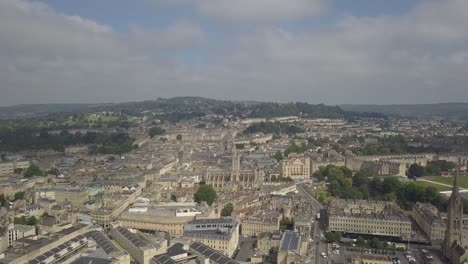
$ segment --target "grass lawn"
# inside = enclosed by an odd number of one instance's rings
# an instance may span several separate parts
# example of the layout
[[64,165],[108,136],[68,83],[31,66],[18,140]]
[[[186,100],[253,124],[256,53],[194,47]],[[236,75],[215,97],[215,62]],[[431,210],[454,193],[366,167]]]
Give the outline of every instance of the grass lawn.
[[436,188],[438,192],[447,191],[451,191],[451,188],[449,187],[440,185],[427,182],[419,181],[414,181],[413,183],[417,185],[417,186],[421,186],[426,188],[427,187],[431,186]]
[[[436,176],[428,176],[422,178],[424,179],[449,185],[453,185],[453,177],[449,176],[450,177]],[[459,186],[462,188],[468,188],[468,176],[459,176]]]

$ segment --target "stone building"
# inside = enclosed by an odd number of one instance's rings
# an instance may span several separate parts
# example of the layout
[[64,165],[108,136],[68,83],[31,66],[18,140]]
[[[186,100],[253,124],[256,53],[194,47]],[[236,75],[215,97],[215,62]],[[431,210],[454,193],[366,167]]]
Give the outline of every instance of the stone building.
[[328,231],[337,231],[349,233],[371,235],[396,237],[406,241],[411,238],[411,221],[401,210],[394,202],[358,200],[354,201],[350,200],[334,199],[328,204]]
[[252,187],[258,187],[263,183],[265,176],[264,170],[255,166],[241,167],[241,155],[237,153],[234,141],[231,149],[232,155],[231,168],[222,165],[210,166],[207,169],[204,179],[206,183],[211,185],[215,188],[223,188],[229,185],[235,184],[245,188]]
[[433,241],[436,240],[443,240],[445,236],[446,226],[446,222],[439,217],[437,208],[430,204],[417,203],[413,206],[412,215],[418,225],[424,232],[429,240]]
[[142,264],[151,264],[151,258],[158,253],[158,250],[147,242],[147,241],[138,236],[127,229],[119,226],[112,226],[110,230],[110,236],[126,251],[135,259],[137,263]]
[[213,219],[199,219],[188,222],[184,226],[184,237],[189,239],[193,242],[202,243],[227,256],[232,256],[237,247],[239,239],[239,225],[235,218],[225,217],[227,218]]
[[272,232],[279,231],[280,221],[281,217],[279,213],[275,212],[271,212],[264,214],[259,214],[247,217],[246,219],[242,220],[241,225],[241,231],[242,235],[247,236],[256,236],[261,233],[268,232]]
[[292,155],[290,155],[290,157],[282,160],[280,164],[281,168],[281,176],[284,177],[290,177],[294,179],[309,179],[311,174],[310,159],[310,158],[302,156]]

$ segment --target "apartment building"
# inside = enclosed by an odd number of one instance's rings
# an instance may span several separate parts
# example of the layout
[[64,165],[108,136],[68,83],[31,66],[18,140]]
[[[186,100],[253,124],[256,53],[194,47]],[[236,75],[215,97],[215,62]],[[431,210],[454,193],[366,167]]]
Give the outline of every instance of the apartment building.
[[383,236],[387,236],[398,237],[404,240],[410,239],[411,235],[411,221],[394,202],[358,200],[355,201],[351,200],[335,199],[330,202],[328,206],[328,231],[337,231],[350,233]]
[[28,161],[9,161],[3,162],[4,161],[0,162],[0,177],[9,176],[7,175],[13,174],[15,169],[21,169],[25,170],[26,169],[30,166],[30,162]]
[[135,259],[137,263],[142,264],[151,264],[151,258],[157,254],[158,254],[158,250],[154,247],[150,245],[147,241],[139,237],[135,234],[131,232],[127,229],[119,226],[111,226],[110,231],[110,236],[126,251]]
[[439,217],[437,208],[430,204],[420,203],[416,203],[413,207],[412,213],[413,217],[418,225],[423,231],[426,235],[428,239],[432,241],[437,240],[443,240],[445,237],[445,232],[447,228],[446,221]]
[[280,221],[281,218],[279,213],[275,212],[271,212],[267,213],[264,213],[250,216],[241,221],[241,231],[242,235],[247,236],[256,236],[261,233],[268,232],[272,233],[276,231],[279,231]]
[[197,219],[189,222],[184,225],[184,237],[189,239],[193,242],[199,242],[227,256],[232,256],[237,246],[239,239],[239,225],[235,219],[230,217],[214,219]]
[[310,163],[310,158],[302,156],[296,155],[290,155],[290,157],[288,158],[283,159],[280,164],[281,172],[281,176],[284,177],[290,177],[294,179],[309,179],[311,174]]

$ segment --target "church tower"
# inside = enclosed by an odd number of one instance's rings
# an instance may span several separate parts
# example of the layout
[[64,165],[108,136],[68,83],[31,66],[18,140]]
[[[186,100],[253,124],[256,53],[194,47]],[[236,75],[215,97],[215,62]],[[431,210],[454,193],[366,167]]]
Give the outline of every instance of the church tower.
[[448,201],[447,222],[447,228],[443,245],[442,244],[442,249],[444,256],[451,260],[453,259],[454,255],[454,251],[457,247],[463,247],[462,231],[463,211],[463,205],[462,200],[459,193],[459,171],[460,161],[457,166],[455,175],[454,180],[453,188],[451,196]]
[[232,140],[232,160],[231,177],[231,181],[235,181],[236,183],[238,180],[239,173],[240,167],[240,157],[237,153],[236,144],[234,138]]

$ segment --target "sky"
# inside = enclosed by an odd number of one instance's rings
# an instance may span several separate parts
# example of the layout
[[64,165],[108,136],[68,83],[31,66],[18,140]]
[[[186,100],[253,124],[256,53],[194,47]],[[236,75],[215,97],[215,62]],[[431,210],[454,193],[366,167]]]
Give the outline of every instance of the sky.
[[468,102],[468,0],[130,0],[85,0],[75,1],[53,0],[34,1],[28,0],[0,0],[0,105],[40,103],[88,103],[134,101],[181,96],[200,96],[218,99],[290,102],[295,101],[332,104],[378,104]]

